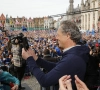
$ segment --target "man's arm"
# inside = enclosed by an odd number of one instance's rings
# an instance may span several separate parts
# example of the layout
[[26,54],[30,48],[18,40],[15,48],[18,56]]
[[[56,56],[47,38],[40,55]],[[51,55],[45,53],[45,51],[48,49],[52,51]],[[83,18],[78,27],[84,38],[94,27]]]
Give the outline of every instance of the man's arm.
[[[70,54],[63,57],[65,58],[61,58],[63,59],[59,61],[53,69],[46,74],[40,70],[40,69],[36,63],[37,57],[34,52],[30,49],[29,48],[26,52],[23,48],[22,50],[22,57],[25,59],[30,70],[34,75],[37,79],[38,81],[41,85],[41,86],[45,87],[57,84],[60,77],[63,77],[61,76],[68,74],[66,75],[71,75],[73,80],[71,81],[74,81],[74,75],[76,75],[76,74],[80,76],[78,77],[81,77],[82,80],[85,73],[85,64],[84,66],[85,62],[82,60],[81,59],[81,58],[73,54]],[[76,83],[72,82],[74,86],[74,84]]]
[[40,58],[39,57],[36,61],[37,65],[38,65],[43,68],[47,70],[48,71],[49,71],[56,66],[56,64],[52,62],[50,62],[46,60],[44,60]]
[[68,61],[64,59],[65,60],[62,60],[58,63],[57,64],[53,69],[46,74],[40,70],[40,69],[37,65],[34,59],[32,58],[34,57],[29,57],[26,61],[30,70],[34,75],[40,84],[41,86],[46,87],[57,84],[60,77],[67,74],[69,75],[73,75],[74,77],[75,69],[73,67],[71,62],[73,61],[69,60]]

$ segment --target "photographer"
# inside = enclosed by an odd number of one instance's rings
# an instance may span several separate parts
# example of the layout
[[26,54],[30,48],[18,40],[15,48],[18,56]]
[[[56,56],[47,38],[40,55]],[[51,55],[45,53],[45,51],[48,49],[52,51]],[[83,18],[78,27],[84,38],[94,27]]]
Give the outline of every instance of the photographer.
[[15,76],[19,79],[20,82],[19,89],[24,89],[26,88],[21,86],[21,81],[24,75],[26,64],[25,59],[24,61],[21,55],[22,50],[23,46],[23,36],[25,36],[21,33],[16,36],[12,37],[11,41],[12,45],[11,52],[12,50],[13,55],[12,62],[14,66],[14,72]]

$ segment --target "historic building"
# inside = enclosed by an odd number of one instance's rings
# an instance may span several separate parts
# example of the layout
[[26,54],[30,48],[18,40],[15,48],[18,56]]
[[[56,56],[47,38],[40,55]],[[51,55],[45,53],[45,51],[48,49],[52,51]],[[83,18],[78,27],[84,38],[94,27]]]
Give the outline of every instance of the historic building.
[[9,21],[10,28],[11,26],[12,28],[16,26],[15,25],[16,18],[12,18],[12,16],[10,16]]
[[38,17],[32,19],[32,18],[27,19],[27,18],[23,16],[24,17],[18,17],[18,16],[15,18],[14,19],[11,15],[9,18],[7,14],[6,17],[2,14],[0,17],[0,25],[6,29],[11,30],[22,30],[23,28],[27,28],[27,30],[46,30],[54,28],[54,22],[53,18],[49,16],[47,17],[40,17],[36,18]]
[[15,26],[16,30],[22,29],[20,28],[23,26],[27,26],[27,19],[24,17],[21,18],[17,16],[17,18],[13,20],[15,20]]
[[54,21],[53,17],[47,16],[49,17],[44,17],[44,27],[45,31],[47,29],[53,29],[54,27]]
[[74,0],[69,0],[69,6],[67,12],[66,11],[67,16],[67,20],[71,20],[72,22],[76,23],[76,24],[80,29],[81,27],[81,9],[79,5],[78,3],[78,5],[75,9],[74,6]]
[[44,17],[40,18],[39,19],[39,26],[42,31],[44,28]]
[[9,20],[9,24],[12,30],[18,30],[23,28],[23,27],[28,29],[26,30],[43,30],[44,28],[44,17],[40,18],[33,18],[32,20],[31,16],[28,20],[26,17],[21,17],[21,18],[17,16],[17,18],[13,18],[10,16]]
[[21,26],[28,27],[27,22],[28,24],[28,19],[27,18],[23,16],[21,19],[21,23],[23,25]]
[[0,27],[3,28],[4,28],[6,19],[4,15],[5,14],[1,14],[0,19]]
[[54,28],[57,29],[59,28],[61,21],[62,18],[58,18],[58,20],[56,21],[54,21]]
[[23,28],[21,27],[24,27],[28,29],[28,30],[32,30],[34,28],[34,24],[33,19],[30,18],[28,19],[24,17],[21,18],[17,16],[17,18],[12,18],[12,16],[10,16],[9,20],[9,24],[12,30],[18,30]]
[[48,17],[44,17],[44,28],[47,29],[49,28]]
[[[82,9],[83,13],[81,13],[81,29],[88,30],[89,29],[90,30],[94,29],[97,30],[99,26],[98,21],[100,14],[100,12],[98,8],[100,7],[100,0],[86,0],[84,4],[84,1],[82,0],[81,3],[81,11]],[[89,9],[90,12],[88,12]],[[96,8],[97,8],[97,9],[96,10]],[[84,13],[84,11],[85,11],[85,12]]]
[[74,0],[69,0],[69,7],[67,11],[67,19],[72,21],[76,23],[78,27],[82,30],[90,30],[95,29],[96,31],[99,27],[100,29],[100,10],[98,9],[100,6],[100,0],[85,0],[87,1],[82,0],[80,6],[78,5],[77,9],[76,7],[75,9],[73,3],[74,5]]
[[32,18],[30,17],[27,22],[28,30],[33,30],[34,26],[34,23]]
[[36,30],[40,30],[44,28],[44,17],[40,18],[33,18],[34,26],[34,27]]
[[54,29],[54,21],[53,17],[48,16],[48,17],[49,29]]
[[17,30],[21,29],[22,25],[22,18],[19,18],[17,15],[17,18],[12,18],[12,16],[10,16],[9,21],[9,25],[11,30]]

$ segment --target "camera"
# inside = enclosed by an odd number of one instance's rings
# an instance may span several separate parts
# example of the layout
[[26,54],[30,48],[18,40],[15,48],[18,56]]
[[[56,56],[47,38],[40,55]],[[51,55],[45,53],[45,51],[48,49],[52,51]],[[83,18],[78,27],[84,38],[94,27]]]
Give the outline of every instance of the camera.
[[[11,43],[14,44],[18,44],[23,42],[23,37],[25,36],[21,33],[17,34],[19,35],[15,35],[11,37]],[[18,42],[16,43],[15,41],[17,38]]]
[[16,45],[17,44],[21,44],[24,49],[27,50],[28,50],[29,46],[27,38],[28,37],[24,37],[23,33],[19,33],[18,35],[15,35],[11,37],[11,43]]

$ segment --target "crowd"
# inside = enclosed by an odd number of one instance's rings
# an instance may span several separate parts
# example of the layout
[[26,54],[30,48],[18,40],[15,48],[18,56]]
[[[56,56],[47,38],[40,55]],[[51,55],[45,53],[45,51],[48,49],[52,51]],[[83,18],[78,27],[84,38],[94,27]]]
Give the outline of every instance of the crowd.
[[[65,22],[63,22],[59,28],[58,31],[54,30],[46,31],[47,30],[33,31],[24,31],[26,32],[21,31],[17,31],[1,30],[0,33],[0,66],[2,70],[3,68],[3,72],[9,72],[10,75],[7,76],[13,77],[15,81],[10,81],[15,84],[14,85],[12,89],[13,90],[17,90],[19,85],[21,84],[21,79],[14,74],[14,69],[11,68],[11,67],[14,62],[13,60],[14,54],[12,51],[12,43],[11,41],[12,37],[18,35],[19,33],[23,33],[24,36],[27,37],[28,42],[30,49],[26,51],[23,48],[22,51],[22,56],[26,61],[26,66],[24,67],[25,71],[24,74],[27,73],[31,72],[36,78],[40,84],[41,86],[46,87],[47,90],[49,90],[48,87],[54,85],[54,90],[58,90],[58,89],[60,85],[60,90],[72,90],[76,90],[76,88],[77,85],[77,90],[82,90],[78,88],[77,82],[83,80],[84,78],[86,67],[85,61],[86,63],[88,59],[88,54],[89,52],[91,56],[92,55],[96,57],[94,58],[98,58],[98,62],[97,60],[96,63],[98,71],[99,71],[100,63],[100,33],[96,32],[93,34],[82,33],[82,37],[81,34],[78,28],[73,24],[67,21]],[[64,85],[65,89],[62,87],[64,82],[64,80],[66,81],[67,79],[67,85]],[[66,76],[69,77],[65,80],[64,78],[67,77],[63,75],[71,75],[71,78],[70,80],[69,78],[70,76]],[[85,86],[86,87],[82,89],[84,90],[88,90],[89,89]],[[59,86],[58,83],[58,79],[59,81]],[[71,83],[70,83],[72,80],[72,86]],[[11,76],[14,75],[15,77]],[[75,87],[75,82],[76,84],[76,86]],[[47,62],[48,60],[49,62],[49,63]],[[17,83],[15,82],[16,80],[17,82]],[[83,58],[84,60],[81,59]],[[77,60],[75,61],[72,60]],[[42,67],[42,72],[41,70]],[[66,24],[67,22],[67,26]],[[90,52],[89,50],[90,48]],[[1,79],[1,75],[0,77]],[[75,79],[74,77],[75,75]]]
[[[13,58],[14,54],[12,48],[11,38],[19,34],[19,33],[23,33],[26,38],[27,36],[29,46],[35,51],[36,55],[39,55],[37,56],[47,59],[48,57],[50,61],[54,62],[58,62],[58,60],[59,60],[61,56],[61,52],[56,42],[55,35],[54,37],[55,32],[54,31],[51,37],[49,34],[49,32],[45,31],[43,31],[43,36],[42,33],[40,38],[38,34],[38,36],[37,38],[36,32],[32,32],[32,31],[29,32],[15,31],[10,32],[12,31],[1,30],[3,31],[0,31],[0,65],[1,69],[5,70],[3,71],[7,71],[9,72],[13,75],[17,77],[20,81],[19,84],[19,86],[21,82],[20,78],[21,74],[19,76],[17,76],[13,73],[15,73],[19,72],[17,73],[24,71],[24,70],[20,69],[22,71],[17,71],[15,67],[13,69]],[[27,65],[23,68],[25,69],[24,75],[25,74],[26,75],[30,75],[30,72],[27,66]],[[44,37],[44,34],[47,35],[49,35]],[[39,33],[39,31],[37,32]],[[51,60],[50,58],[51,56]],[[43,71],[45,71],[44,69]]]

